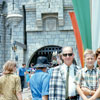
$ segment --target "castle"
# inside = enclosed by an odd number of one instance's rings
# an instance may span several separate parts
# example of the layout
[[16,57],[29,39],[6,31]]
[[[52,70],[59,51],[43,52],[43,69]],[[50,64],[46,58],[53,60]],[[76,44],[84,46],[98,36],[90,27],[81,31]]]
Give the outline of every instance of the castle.
[[29,66],[31,62],[36,63],[36,58],[41,55],[44,55],[48,57],[49,61],[51,61],[51,58],[53,51],[57,51],[59,53],[61,52],[61,48],[65,46],[72,46],[74,50],[75,56],[75,58],[78,62],[79,64],[79,57],[77,49],[76,42],[70,17],[69,14],[69,12],[73,11],[73,9],[72,0],[0,0],[0,49],[0,69],[2,69],[2,64],[3,66],[4,62],[10,59],[16,60],[19,65],[21,65],[23,61],[24,62]]

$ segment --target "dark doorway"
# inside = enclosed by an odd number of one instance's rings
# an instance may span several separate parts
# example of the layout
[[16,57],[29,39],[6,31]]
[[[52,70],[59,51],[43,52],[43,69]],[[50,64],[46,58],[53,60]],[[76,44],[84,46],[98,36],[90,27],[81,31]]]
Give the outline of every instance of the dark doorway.
[[52,54],[54,51],[57,51],[57,53],[61,53],[61,51],[62,47],[58,46],[46,46],[36,51],[33,56],[31,60],[29,65],[32,63],[36,64],[37,57],[42,56],[46,56],[47,57],[49,62],[51,62]]

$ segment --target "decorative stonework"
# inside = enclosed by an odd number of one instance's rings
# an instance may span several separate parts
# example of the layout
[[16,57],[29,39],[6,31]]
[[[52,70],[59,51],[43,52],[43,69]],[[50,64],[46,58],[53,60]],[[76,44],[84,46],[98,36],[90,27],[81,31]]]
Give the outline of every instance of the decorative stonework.
[[19,14],[11,14],[7,16],[8,25],[9,24],[14,23],[14,25],[17,25],[21,20],[23,16]]
[[54,14],[52,13],[57,14],[58,14],[58,18],[59,26],[63,26],[64,24],[63,10],[63,0],[50,0],[46,1],[48,0],[42,0],[44,1],[40,0],[39,0],[37,1],[36,2],[36,14],[37,26],[42,26],[43,25],[42,22],[43,21],[42,18],[42,14],[48,14],[46,13],[50,14]]
[[46,19],[46,23],[45,28],[46,26],[46,31],[56,31],[57,27],[56,24],[57,26],[56,22],[57,24],[56,19]]
[[7,15],[8,13],[7,18],[7,22],[8,24],[12,24],[17,25],[21,20],[23,16],[22,15],[19,8],[19,1],[17,0],[9,0],[7,6],[8,4],[8,11]]

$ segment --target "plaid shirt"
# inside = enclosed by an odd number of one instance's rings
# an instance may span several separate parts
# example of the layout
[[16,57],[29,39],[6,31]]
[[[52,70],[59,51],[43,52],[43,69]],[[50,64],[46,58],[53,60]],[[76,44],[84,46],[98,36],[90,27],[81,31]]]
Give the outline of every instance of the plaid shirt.
[[[50,81],[49,94],[49,100],[65,100],[65,96],[66,84],[66,78],[64,73],[64,69],[63,68],[64,64],[63,64],[59,66],[54,68]],[[76,68],[74,68],[76,72],[77,68],[78,70],[77,66],[73,66]]]
[[84,68],[80,70],[77,74],[75,79],[75,83],[80,85],[81,87],[85,87],[90,89],[91,90],[97,90],[98,86],[99,88],[100,75],[100,71],[96,68],[94,66],[94,68],[90,70],[86,67],[84,67]]

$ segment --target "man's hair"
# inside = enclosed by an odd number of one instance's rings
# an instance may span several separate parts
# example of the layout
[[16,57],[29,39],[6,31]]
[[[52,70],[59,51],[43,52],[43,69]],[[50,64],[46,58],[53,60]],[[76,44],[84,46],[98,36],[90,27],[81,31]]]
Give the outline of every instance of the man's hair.
[[100,53],[100,48],[98,48],[95,53],[96,55],[96,59]]
[[86,54],[90,54],[94,56],[95,58],[95,53],[90,49],[86,49],[84,53],[84,58],[88,55]]
[[66,48],[70,48],[72,51],[73,54],[73,48],[69,46],[64,47],[62,48],[62,52],[60,53],[63,53],[63,50]]
[[22,66],[26,65],[26,63],[22,63]]
[[16,68],[16,62],[11,60],[8,60],[3,66],[3,73],[5,74],[9,74],[13,72],[14,68],[15,66]]

